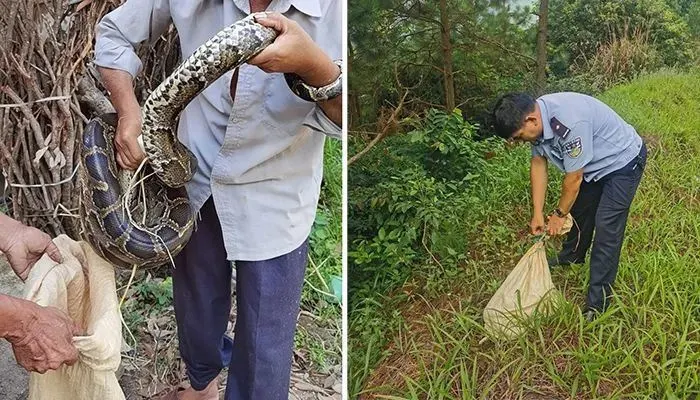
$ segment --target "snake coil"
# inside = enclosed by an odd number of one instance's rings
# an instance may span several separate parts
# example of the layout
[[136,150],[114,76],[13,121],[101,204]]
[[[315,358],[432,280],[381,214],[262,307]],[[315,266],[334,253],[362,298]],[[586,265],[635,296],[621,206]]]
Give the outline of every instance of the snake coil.
[[253,14],[224,29],[201,46],[152,92],[142,107],[142,142],[148,161],[142,173],[145,177],[140,196],[132,196],[130,183],[133,173],[120,170],[117,165],[113,145],[117,123],[117,114],[101,115],[89,121],[84,132],[81,153],[82,206],[81,213],[85,221],[85,238],[100,255],[116,266],[125,268],[130,266],[151,267],[165,264],[180,252],[190,238],[194,225],[194,215],[184,186],[193,176],[197,168],[196,158],[177,138],[175,121],[188,103],[223,74],[240,66],[273,42],[277,36],[276,32],[255,22]]

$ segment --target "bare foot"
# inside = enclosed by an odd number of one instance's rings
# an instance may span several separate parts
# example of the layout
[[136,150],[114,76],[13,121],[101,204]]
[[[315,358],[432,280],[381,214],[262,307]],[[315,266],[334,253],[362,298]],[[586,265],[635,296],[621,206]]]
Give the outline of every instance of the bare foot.
[[178,400],[219,400],[218,385],[218,380],[216,377],[204,390],[200,391],[196,391],[191,387],[189,387],[183,391],[178,392],[177,397]]

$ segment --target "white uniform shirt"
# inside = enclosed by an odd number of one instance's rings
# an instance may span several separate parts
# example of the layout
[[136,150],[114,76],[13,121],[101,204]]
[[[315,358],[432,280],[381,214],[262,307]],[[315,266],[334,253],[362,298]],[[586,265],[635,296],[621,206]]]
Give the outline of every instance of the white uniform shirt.
[[558,168],[567,173],[583,169],[585,182],[597,181],[607,175],[624,167],[638,155],[642,146],[642,140],[634,128],[626,122],[611,108],[599,100],[587,95],[569,92],[547,94],[537,99],[539,105],[543,123],[543,135],[532,145],[532,156],[544,156]]

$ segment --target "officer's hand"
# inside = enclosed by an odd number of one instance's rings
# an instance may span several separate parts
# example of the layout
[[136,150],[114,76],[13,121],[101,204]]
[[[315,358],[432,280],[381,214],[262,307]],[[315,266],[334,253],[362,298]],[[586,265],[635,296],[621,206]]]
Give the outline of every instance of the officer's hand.
[[136,111],[120,116],[114,140],[116,151],[116,158],[117,162],[121,168],[129,170],[135,170],[140,164],[146,156],[139,145],[137,139],[141,134],[142,124],[140,112]]
[[42,257],[44,253],[48,254],[51,259],[59,263],[63,261],[59,250],[52,241],[49,235],[35,228],[23,224],[17,221],[11,220],[7,231],[3,231],[2,250],[6,255],[11,267],[20,279],[26,280],[32,266]]
[[538,235],[543,233],[544,231],[544,217],[542,213],[536,213],[533,217],[530,224],[531,233],[534,235]]
[[57,308],[49,307],[42,307],[30,301],[20,301],[19,306],[22,316],[20,321],[7,338],[12,345],[15,358],[20,365],[29,371],[42,373],[59,368],[62,364],[73,365],[78,359],[78,352],[72,342],[72,338],[81,334],[79,329],[66,314]]
[[338,77],[340,71],[330,58],[312,39],[297,22],[287,18],[275,12],[262,13],[255,17],[256,21],[262,25],[276,30],[278,35],[274,42],[257,55],[249,60],[249,64],[257,66],[266,72],[292,73],[296,74],[309,85],[318,87],[328,84]]
[[564,224],[565,219],[553,214],[548,217],[548,234],[551,236],[556,236],[561,234],[561,231]]

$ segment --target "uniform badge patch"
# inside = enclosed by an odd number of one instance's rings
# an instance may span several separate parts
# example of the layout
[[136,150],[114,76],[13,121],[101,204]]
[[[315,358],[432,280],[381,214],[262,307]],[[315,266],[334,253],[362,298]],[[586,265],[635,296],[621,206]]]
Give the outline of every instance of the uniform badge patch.
[[563,139],[565,139],[570,132],[570,129],[562,123],[557,119],[557,118],[553,117],[550,120],[550,125],[553,132],[556,135]]
[[572,158],[576,158],[582,154],[582,143],[580,136],[568,142],[563,144],[563,150],[568,156]]

